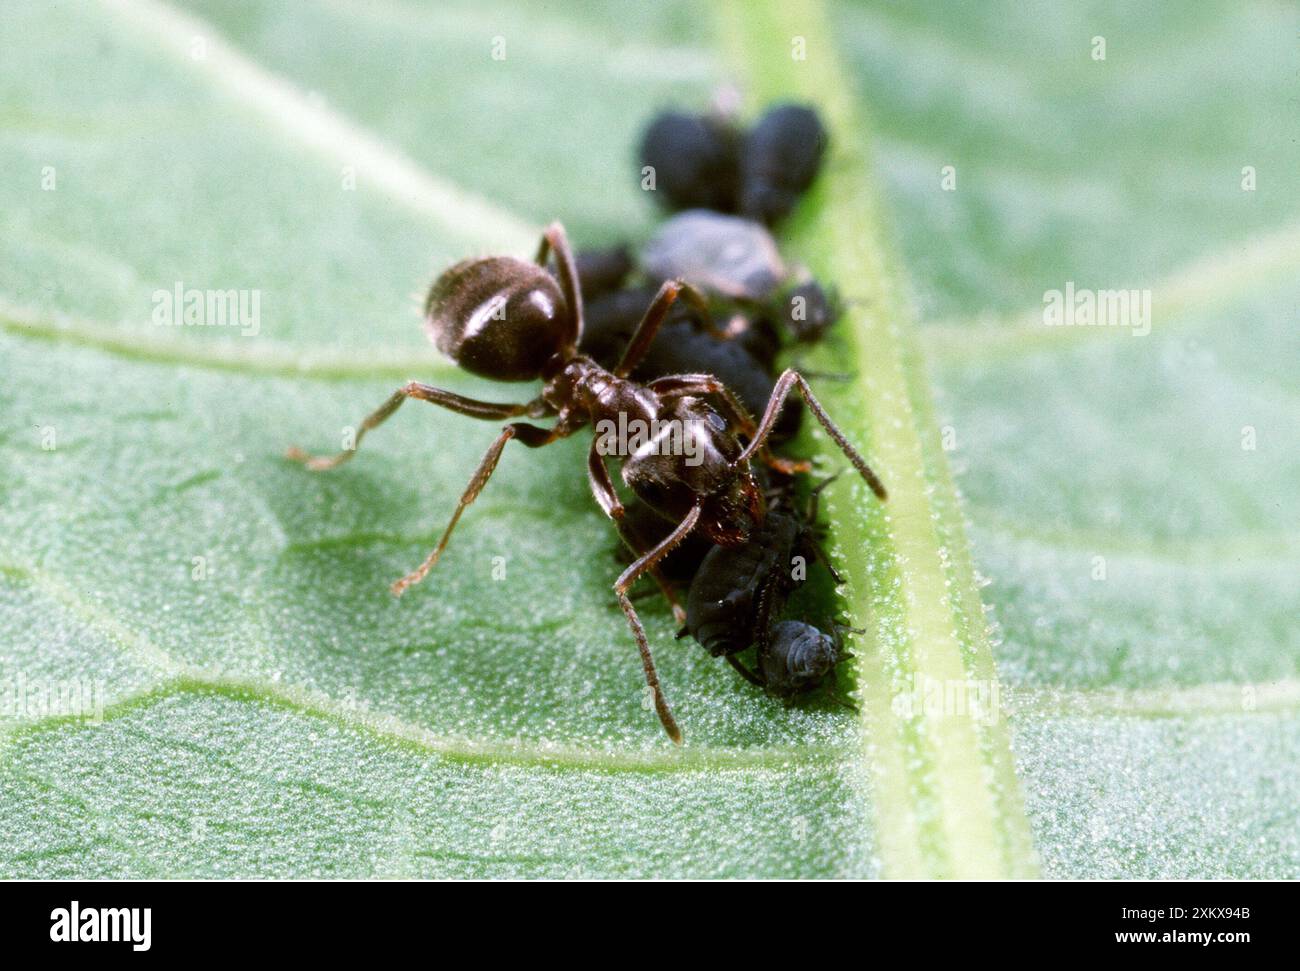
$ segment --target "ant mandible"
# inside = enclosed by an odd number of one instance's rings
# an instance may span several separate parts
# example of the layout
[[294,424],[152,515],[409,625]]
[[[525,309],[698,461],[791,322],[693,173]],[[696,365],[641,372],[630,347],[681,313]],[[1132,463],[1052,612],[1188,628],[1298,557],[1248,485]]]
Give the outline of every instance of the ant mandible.
[[[703,307],[703,296],[680,280],[665,281],[649,306],[617,366],[611,372],[576,350],[583,330],[583,309],[573,255],[561,223],[546,228],[534,263],[502,256],[465,260],[449,268],[433,284],[425,305],[425,327],[438,349],[471,373],[499,381],[543,380],[541,395],[523,404],[483,402],[412,380],[362,422],[353,448],[331,457],[311,457],[295,448],[288,455],[315,471],[334,468],[350,459],[365,434],[390,417],[408,397],[423,400],[481,420],[556,417],[551,429],[519,421],[508,423],[489,448],[471,478],[436,547],[418,568],[391,585],[396,596],[425,577],[437,562],[465,508],[475,500],[494,471],[505,445],[514,438],[534,449],[569,436],[586,425],[637,419],[646,427],[670,427],[676,421],[694,448],[619,450],[623,480],[634,493],[661,516],[678,525],[648,551],[621,529],[637,557],[615,582],[614,590],[636,641],[656,711],[668,735],[679,745],[683,737],[661,688],[645,632],[627,592],[643,574],[657,575],[656,565],[697,527],[716,545],[739,546],[763,520],[765,503],[748,464],[755,457],[785,472],[807,472],[809,466],[773,456],[764,446],[793,387],[879,498],[885,499],[885,488],[818,403],[804,379],[793,368],[782,373],[757,424],[722,381],[708,374],[679,374],[641,383],[627,378],[641,360],[674,302],[681,297]],[[600,437],[594,436],[586,466],[591,490],[603,512],[618,524],[626,513],[606,468]],[[546,270],[553,251],[559,281]],[[704,396],[713,397],[726,419],[711,407]],[[733,427],[748,440],[743,447]]]

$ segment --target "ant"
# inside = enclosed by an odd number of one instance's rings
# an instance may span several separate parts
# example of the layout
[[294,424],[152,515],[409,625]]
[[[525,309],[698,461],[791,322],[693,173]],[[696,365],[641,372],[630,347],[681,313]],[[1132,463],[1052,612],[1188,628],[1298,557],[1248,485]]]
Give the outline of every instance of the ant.
[[[679,374],[642,383],[629,379],[677,298],[703,303],[699,293],[680,281],[665,281],[648,307],[620,362],[610,371],[577,351],[583,330],[583,305],[572,251],[560,222],[546,227],[533,263],[502,255],[465,260],[450,267],[433,284],[425,304],[425,329],[441,352],[473,374],[500,381],[543,380],[542,393],[526,403],[488,403],[415,381],[403,385],[361,423],[355,445],[411,397],[478,419],[557,418],[551,429],[516,420],[505,425],[476,468],[436,547],[416,569],[390,586],[396,596],[424,578],[437,562],[463,512],[483,490],[509,441],[516,439],[529,448],[544,447],[589,425],[637,419],[653,429],[671,422],[690,436],[689,449],[618,448],[623,482],[662,517],[676,523],[669,535],[648,550],[636,549],[637,558],[618,578],[613,588],[634,637],[657,714],[668,736],[679,745],[683,737],[661,688],[646,634],[628,594],[628,589],[697,528],[718,546],[733,547],[744,543],[763,521],[766,507],[749,463],[754,457],[787,474],[808,471],[807,465],[775,457],[765,446],[786,395],[794,388],[878,497],[886,498],[884,486],[822,407],[801,375],[792,368],[781,375],[757,424],[722,381],[708,374]],[[586,470],[596,504],[616,524],[626,513],[606,467],[601,435],[594,435]],[[335,468],[352,457],[356,448],[328,457],[311,457],[294,447],[287,455],[315,471]],[[558,266],[555,278],[546,269],[553,253]],[[721,415],[704,397],[717,401]]]

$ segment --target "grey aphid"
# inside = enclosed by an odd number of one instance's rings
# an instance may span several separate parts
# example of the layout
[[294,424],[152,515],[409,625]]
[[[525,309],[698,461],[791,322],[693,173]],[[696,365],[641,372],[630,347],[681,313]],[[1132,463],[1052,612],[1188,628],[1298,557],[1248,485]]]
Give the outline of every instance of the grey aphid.
[[642,267],[648,276],[660,280],[680,278],[707,292],[736,300],[760,301],[772,295],[788,275],[771,233],[759,222],[699,209],[684,212],[668,220],[645,246],[641,257]]

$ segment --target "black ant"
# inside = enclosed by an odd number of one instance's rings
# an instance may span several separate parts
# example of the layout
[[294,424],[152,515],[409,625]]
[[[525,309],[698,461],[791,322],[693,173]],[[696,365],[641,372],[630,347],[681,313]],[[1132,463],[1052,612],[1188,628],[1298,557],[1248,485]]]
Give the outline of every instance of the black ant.
[[[618,448],[624,483],[675,528],[650,550],[637,550],[638,557],[619,577],[613,588],[634,636],[657,713],[668,735],[679,745],[683,737],[661,689],[645,631],[628,595],[629,588],[697,528],[718,546],[733,547],[743,543],[764,521],[764,502],[749,463],[755,457],[786,473],[808,468],[772,455],[765,446],[784,400],[794,388],[875,493],[884,500],[884,486],[830,418],[798,371],[787,370],[779,379],[757,424],[722,382],[708,374],[677,374],[641,384],[629,378],[676,299],[702,301],[697,291],[676,280],[663,283],[617,366],[611,372],[576,350],[583,331],[583,305],[572,252],[562,226],[557,221],[545,229],[534,263],[502,256],[466,260],[452,266],[434,282],[425,305],[425,329],[441,351],[473,374],[502,381],[542,379],[542,393],[524,404],[483,402],[415,381],[405,384],[361,423],[356,442],[392,415],[408,397],[426,401],[472,417],[486,419],[556,417],[550,429],[517,420],[506,425],[480,461],[437,545],[421,565],[390,587],[397,596],[419,581],[435,566],[465,508],[475,500],[492,474],[507,443],[515,438],[532,449],[548,445],[592,424],[640,421],[643,427],[680,429],[679,448]],[[601,436],[594,436],[587,463],[588,480],[597,503],[609,518],[621,521],[625,510],[606,468]],[[356,449],[316,459],[292,448],[288,455],[313,470],[331,469],[350,459]],[[545,270],[553,252],[557,262],[558,281]],[[705,395],[717,401],[721,414],[707,403]]]

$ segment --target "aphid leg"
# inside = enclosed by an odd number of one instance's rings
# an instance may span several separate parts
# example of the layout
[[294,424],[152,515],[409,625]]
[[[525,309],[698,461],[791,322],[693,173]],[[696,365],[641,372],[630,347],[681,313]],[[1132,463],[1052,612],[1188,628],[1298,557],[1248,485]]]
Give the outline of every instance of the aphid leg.
[[837,585],[841,585],[845,582],[843,576],[836,570],[822,545],[815,536],[808,536],[808,542],[812,549],[815,558],[824,566],[831,577],[832,581]]
[[619,377],[626,377],[634,370],[644,357],[673,304],[679,297],[687,301],[704,315],[708,314],[707,301],[698,290],[681,280],[670,280],[664,282],[646,310],[613,373]]
[[400,596],[410,586],[421,581],[436,564],[465,508],[476,499],[495,469],[505,445],[515,437],[530,448],[542,447],[562,436],[554,429],[546,429],[524,423],[513,423],[506,426],[487,451],[462,495],[457,506],[436,547],[415,570],[392,584],[390,588],[394,596]]
[[809,522],[815,524],[819,513],[820,495],[825,488],[838,479],[842,472],[838,471],[823,479],[810,490],[808,512],[807,518]]
[[695,505],[676,528],[655,547],[628,567],[615,583],[614,589],[638,646],[647,684],[651,690],[656,711],[665,730],[671,739],[678,744],[682,743],[683,737],[660,686],[652,655],[645,632],[633,605],[627,595],[628,590],[636,579],[660,561],[690,533],[697,523],[700,516],[700,507]]
[[385,403],[364,419],[359,428],[352,448],[329,457],[311,456],[296,447],[287,450],[286,455],[289,459],[304,463],[311,471],[321,471],[334,468],[346,462],[352,457],[367,432],[379,426],[393,414],[407,398],[414,398],[432,403],[471,417],[492,420],[521,416],[542,417],[545,413],[545,407],[540,398],[523,404],[483,402],[418,382],[412,381],[395,391]]
[[796,387],[812,412],[881,501],[887,499],[887,492],[880,480],[835,424],[816,398],[807,383],[799,373],[792,369],[787,369],[779,378],[774,388],[756,433],[736,461],[737,466],[749,460],[754,453],[763,447],[779,416],[781,408],[792,387]]
[[844,579],[834,567],[817,534],[820,497],[821,492],[829,485],[838,478],[841,473],[837,471],[824,479],[811,489],[809,496],[808,509],[806,518],[809,525],[807,533],[807,540],[816,558],[827,570],[835,584],[839,585],[844,583]]
[[[838,640],[842,640],[843,634],[848,633],[859,635],[863,635],[868,632],[864,629],[857,628],[851,626],[845,621],[835,618],[830,621],[829,625],[835,632]],[[853,655],[843,655],[849,658]]]
[[859,708],[849,699],[839,693],[840,688],[837,670],[832,668],[829,674],[829,678],[831,690],[827,692],[827,697],[836,704],[846,709],[855,714],[860,714]]
[[726,657],[727,662],[747,681],[759,687],[765,687],[765,682],[756,674],[740,661],[737,655],[729,654]]
[[574,255],[563,226],[557,221],[547,226],[543,233],[535,260],[539,266],[546,267],[551,251],[555,253],[560,287],[572,316],[573,332],[566,336],[566,349],[572,355],[580,341],[584,330],[584,311]]
[[[764,660],[770,649],[771,641],[771,631],[773,624],[773,584],[770,578],[758,589],[754,623],[754,629],[758,632],[755,641],[755,663],[760,673],[764,670]],[[766,678],[756,677],[751,679],[756,684],[766,688]],[[741,671],[736,662],[733,667]]]
[[[593,495],[604,513],[615,522],[622,540],[633,553],[634,558],[642,556],[645,552],[645,540],[630,522],[625,519],[625,509],[618,496],[599,448],[599,438],[593,438],[588,457],[588,478]],[[685,613],[672,586],[656,566],[651,571],[654,580],[672,610],[676,623],[685,623]]]
[[[746,408],[726,385],[716,377],[706,374],[669,375],[652,381],[647,385],[663,397],[686,394],[707,394],[715,396],[727,418],[734,424],[740,433],[752,439],[758,432],[758,427]],[[777,456],[764,447],[759,451],[760,459],[771,468],[786,475],[794,475],[811,471],[811,463]]]

